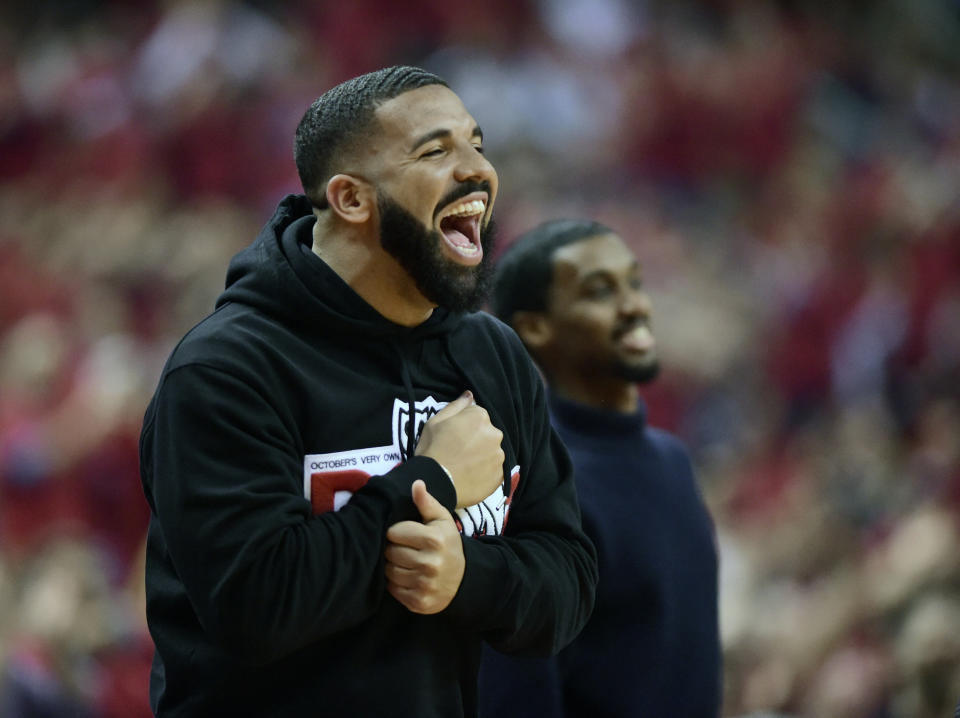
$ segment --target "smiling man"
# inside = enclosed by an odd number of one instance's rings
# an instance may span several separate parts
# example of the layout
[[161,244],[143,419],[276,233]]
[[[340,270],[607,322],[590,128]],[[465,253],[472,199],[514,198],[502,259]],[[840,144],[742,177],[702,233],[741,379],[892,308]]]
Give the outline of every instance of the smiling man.
[[147,551],[147,618],[156,647],[150,698],[157,716],[474,716],[481,640],[506,651],[548,655],[566,644],[582,626],[592,606],[596,576],[595,550],[582,531],[568,456],[550,427],[543,387],[519,340],[505,325],[475,310],[488,286],[497,174],[483,155],[482,131],[441,78],[415,68],[397,66],[356,78],[325,92],[304,114],[293,148],[305,195],[287,196],[252,245],[232,259],[216,311],[192,329],[171,354],[145,418],[141,441],[141,480],[152,512]]
[[652,306],[643,286],[642,266],[623,240],[607,226],[591,221],[561,220],[541,224],[511,244],[498,264],[493,294],[493,311],[513,326],[548,378],[552,422],[571,453],[585,529],[598,548],[599,572],[595,610],[581,634],[553,660],[508,657],[488,649],[481,672],[481,715],[502,718],[535,716],[573,718],[717,718],[720,710],[720,651],[717,612],[717,557],[711,521],[699,493],[687,452],[677,438],[650,425],[637,387],[656,378],[659,364],[651,320]]

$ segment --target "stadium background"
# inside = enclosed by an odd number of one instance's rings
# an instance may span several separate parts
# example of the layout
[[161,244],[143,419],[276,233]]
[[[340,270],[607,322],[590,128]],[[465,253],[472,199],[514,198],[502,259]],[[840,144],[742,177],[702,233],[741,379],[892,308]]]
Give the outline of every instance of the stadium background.
[[297,189],[290,142],[299,115],[320,91],[345,78],[391,63],[419,64],[447,78],[483,127],[501,182],[498,216],[503,243],[541,218],[588,215],[621,230],[643,259],[666,371],[646,395],[654,420],[688,441],[717,524],[722,563],[722,627],[725,651],[726,716],[769,715],[858,718],[946,716],[960,695],[960,9],[957,0],[860,1],[664,0],[362,0],[308,3],[12,0],[0,8],[0,714],[6,716],[144,717],[150,645],[142,624],[140,547],[147,514],[137,475],[137,435],[160,365],[178,337],[213,306],[229,256],[250,241],[281,195]]

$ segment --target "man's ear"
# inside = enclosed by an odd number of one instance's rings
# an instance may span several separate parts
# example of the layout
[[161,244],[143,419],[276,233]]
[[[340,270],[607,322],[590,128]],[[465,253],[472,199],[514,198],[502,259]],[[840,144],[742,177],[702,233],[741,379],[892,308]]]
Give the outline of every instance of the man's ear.
[[522,310],[514,313],[511,325],[526,346],[533,351],[542,350],[553,338],[553,328],[549,318],[544,312]]
[[347,174],[336,174],[328,182],[326,188],[326,197],[330,208],[346,221],[351,223],[358,224],[368,221],[373,213],[375,202],[375,195],[370,184],[364,180]]

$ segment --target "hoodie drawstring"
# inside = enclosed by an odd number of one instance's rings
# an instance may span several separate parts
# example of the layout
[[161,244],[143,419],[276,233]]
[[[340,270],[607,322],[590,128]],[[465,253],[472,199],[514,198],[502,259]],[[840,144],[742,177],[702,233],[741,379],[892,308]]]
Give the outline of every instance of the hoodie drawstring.
[[408,405],[408,419],[406,428],[407,444],[407,459],[413,456],[416,446],[415,442],[416,436],[415,426],[416,422],[416,408],[414,391],[410,371],[405,353],[398,343],[392,344],[396,351],[400,360],[401,370],[401,377],[406,393]]

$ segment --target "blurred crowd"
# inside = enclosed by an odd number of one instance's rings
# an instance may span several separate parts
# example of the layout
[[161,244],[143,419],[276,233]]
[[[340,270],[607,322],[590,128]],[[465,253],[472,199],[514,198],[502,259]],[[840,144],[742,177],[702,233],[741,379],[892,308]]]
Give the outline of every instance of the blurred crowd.
[[888,0],[837,3],[817,0],[431,0],[288,3],[229,0],[11,0],[0,9],[0,714],[6,718],[136,718],[147,715],[146,686],[152,648],[142,618],[142,545],[148,512],[138,481],[137,444],[142,414],[172,343],[213,306],[230,255],[250,242],[283,193],[298,191],[291,137],[302,112],[321,91],[346,78],[388,64],[417,64],[445,76],[483,127],[489,156],[502,177],[497,213],[502,245],[543,218],[587,216],[613,226],[638,249],[651,295],[664,372],[645,394],[653,422],[678,433],[689,444],[716,523],[721,559],[721,619],[725,658],[725,717],[926,718],[948,716],[960,695],[960,150],[960,1]]

